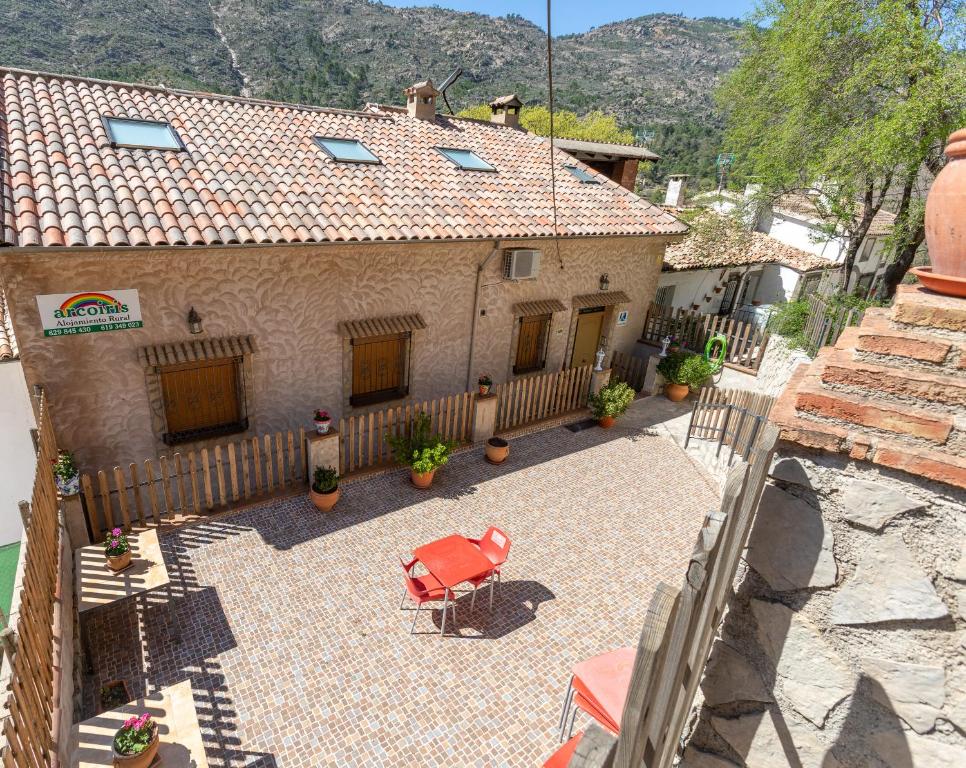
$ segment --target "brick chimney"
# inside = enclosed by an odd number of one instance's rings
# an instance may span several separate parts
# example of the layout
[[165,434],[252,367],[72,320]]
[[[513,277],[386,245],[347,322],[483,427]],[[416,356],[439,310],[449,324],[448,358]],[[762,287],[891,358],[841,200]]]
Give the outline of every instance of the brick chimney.
[[522,107],[522,103],[514,93],[509,95],[500,97],[490,102],[491,114],[491,122],[500,124],[515,128],[519,128],[520,111]]
[[683,208],[685,203],[686,181],[689,175],[683,174],[672,174],[669,178],[667,191],[664,203],[664,207],[677,208]]
[[410,116],[425,120],[434,120],[436,115],[436,98],[439,94],[433,84],[432,79],[416,83],[405,90],[405,94],[407,98],[407,109]]

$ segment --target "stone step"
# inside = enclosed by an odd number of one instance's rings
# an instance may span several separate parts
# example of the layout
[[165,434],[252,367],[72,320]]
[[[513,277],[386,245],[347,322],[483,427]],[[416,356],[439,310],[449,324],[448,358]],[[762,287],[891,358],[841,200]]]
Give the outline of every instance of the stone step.
[[923,439],[939,445],[946,443],[954,426],[952,415],[934,414],[912,408],[881,402],[874,402],[862,397],[822,388],[820,381],[815,381],[814,377],[807,377],[796,394],[795,406],[798,413],[866,427],[881,431]]
[[966,350],[960,345],[941,338],[926,336],[893,328],[885,310],[874,311],[869,309],[861,326],[847,329],[840,338],[839,348],[851,347],[861,353],[883,359],[887,363],[907,363],[915,365],[921,364],[928,368],[943,367],[955,371],[958,365],[966,365]]
[[855,359],[851,349],[824,348],[816,359],[821,381],[825,384],[849,387],[871,396],[886,395],[898,401],[914,401],[921,406],[927,406],[931,403],[954,408],[966,407],[966,377],[895,368]]

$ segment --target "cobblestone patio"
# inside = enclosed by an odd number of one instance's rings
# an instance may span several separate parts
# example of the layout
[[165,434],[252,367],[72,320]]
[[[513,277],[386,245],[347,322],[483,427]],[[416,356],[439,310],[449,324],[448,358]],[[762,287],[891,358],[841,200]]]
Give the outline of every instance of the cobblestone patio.
[[[93,714],[95,692],[108,680],[127,679],[134,695],[190,678],[211,766],[395,766],[404,767],[539,766],[555,747],[559,706],[574,661],[636,640],[652,588],[661,580],[678,583],[704,514],[718,504],[714,485],[668,436],[650,431],[645,399],[615,429],[572,432],[560,427],[511,440],[510,462],[498,467],[486,464],[476,450],[454,456],[429,492],[414,490],[400,471],[348,484],[336,512],[323,517],[302,497],[273,501],[166,533],[161,542],[169,569],[179,586],[173,615],[182,640],[176,644],[161,595],[110,608],[91,616],[91,643],[97,674],[86,682],[86,714]],[[493,522],[508,532],[514,543],[492,614],[483,598],[471,613],[468,594],[458,600],[456,628],[439,638],[440,610],[421,611],[414,636],[408,634],[412,613],[398,610],[403,588],[397,555],[452,532],[479,535]]]

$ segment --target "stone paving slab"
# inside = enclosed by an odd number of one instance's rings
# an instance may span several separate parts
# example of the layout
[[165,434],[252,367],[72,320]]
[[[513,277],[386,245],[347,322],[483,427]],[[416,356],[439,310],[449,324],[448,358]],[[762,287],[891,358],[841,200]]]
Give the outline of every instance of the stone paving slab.
[[[325,517],[299,496],[212,518],[162,535],[160,544],[176,590],[174,614],[183,638],[179,646],[172,638],[162,595],[149,595],[95,612],[89,617],[97,677],[85,682],[87,716],[93,713],[93,695],[106,680],[127,679],[134,696],[190,678],[211,766],[536,767],[555,749],[559,709],[572,664],[584,658],[636,641],[650,595],[658,581],[679,582],[704,514],[718,505],[715,485],[671,439],[648,428],[641,400],[629,417],[610,430],[590,429],[575,434],[560,427],[512,440],[510,462],[493,467],[482,460],[482,449],[454,456],[429,492],[412,489],[403,471],[348,485],[335,512]],[[492,522],[505,530],[514,542],[492,614],[483,598],[471,613],[468,594],[459,599],[454,634],[439,638],[440,610],[421,611],[414,636],[407,634],[413,614],[398,609],[403,588],[397,555],[452,532],[479,536]]]

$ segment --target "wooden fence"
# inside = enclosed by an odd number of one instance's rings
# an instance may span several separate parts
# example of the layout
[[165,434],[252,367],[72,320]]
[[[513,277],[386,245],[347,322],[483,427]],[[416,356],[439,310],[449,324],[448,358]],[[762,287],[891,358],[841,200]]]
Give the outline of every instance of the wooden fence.
[[682,308],[675,309],[651,303],[647,314],[641,341],[659,345],[664,337],[671,335],[677,338],[682,347],[697,352],[704,352],[708,339],[719,334],[725,336],[727,343],[726,365],[749,373],[756,374],[766,351],[769,335],[768,331],[752,323],[714,314],[701,314]]
[[157,458],[80,476],[88,524],[94,541],[100,540],[111,527],[119,526],[129,531],[133,523],[140,526],[174,521],[291,488],[305,483],[305,430],[301,429],[241,439],[185,453],[177,452]]
[[61,547],[57,496],[51,465],[57,456],[56,440],[45,398],[41,395],[38,406],[37,458],[35,478],[26,529],[23,577],[13,639],[5,637],[3,645],[5,661],[10,672],[3,727],[6,742],[0,751],[3,767],[40,768],[52,765],[56,759],[53,733],[62,714],[55,710],[55,691],[59,682],[54,674],[55,656],[55,623],[62,631],[71,632],[70,616],[59,621],[55,614],[55,603],[60,589],[59,580]]
[[499,399],[497,408],[496,431],[502,432],[533,422],[570,412],[586,406],[592,374],[592,367],[587,365],[556,372],[521,378],[495,386],[494,392]]
[[705,387],[700,391],[699,399],[692,410],[685,448],[692,438],[718,441],[718,455],[724,445],[731,448],[730,462],[736,452],[745,459],[758,437],[775,401],[773,396],[746,390]]
[[637,391],[643,389],[648,361],[616,350],[611,357],[611,380],[617,380],[624,381]]
[[813,294],[806,297],[809,304],[809,311],[803,333],[804,339],[804,351],[813,358],[821,347],[834,345],[843,331],[848,327],[859,325],[863,319],[864,311],[859,309],[836,305],[828,301],[823,295]]
[[341,444],[340,449],[340,474],[346,474],[359,470],[387,465],[394,460],[387,436],[397,437],[408,433],[413,420],[420,412],[430,415],[432,431],[448,440],[460,443],[470,441],[473,424],[473,415],[476,393],[468,392],[430,401],[412,402],[360,415],[340,419],[339,428]]
[[719,511],[709,514],[698,537],[682,586],[678,589],[659,583],[649,605],[638,647],[617,740],[595,725],[589,727],[569,764],[570,768],[670,768],[681,745],[681,739],[711,647],[732,591],[733,582],[760,498],[778,435],[777,428],[769,424],[751,453],[750,463],[740,462],[729,471]]

